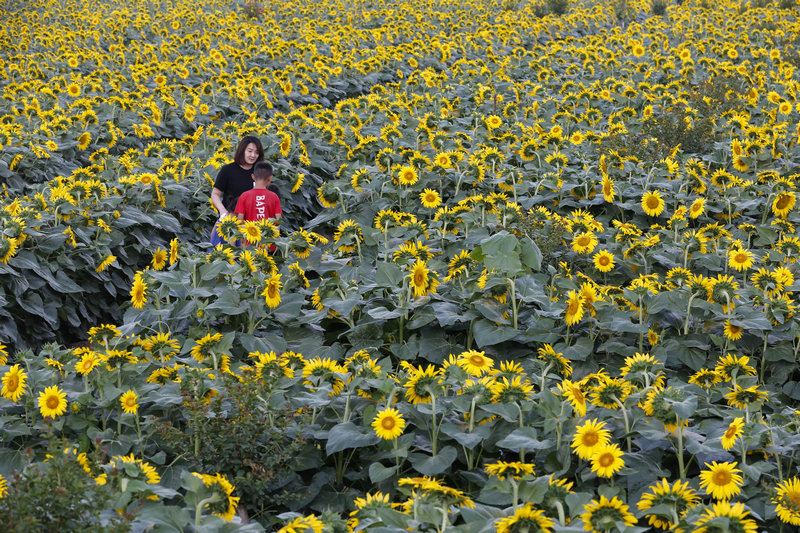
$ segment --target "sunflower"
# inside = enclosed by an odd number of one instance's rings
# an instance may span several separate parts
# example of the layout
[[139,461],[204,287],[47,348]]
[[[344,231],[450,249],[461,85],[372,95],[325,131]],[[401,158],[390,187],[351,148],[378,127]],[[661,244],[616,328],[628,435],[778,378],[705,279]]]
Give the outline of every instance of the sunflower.
[[171,338],[169,332],[165,333],[159,333],[150,337],[143,339],[141,343],[142,349],[163,361],[167,361],[180,350],[180,343],[176,340]]
[[25,392],[27,377],[25,370],[21,368],[19,364],[12,365],[2,378],[2,390],[0,390],[0,394],[1,396],[14,402],[20,401],[19,400]]
[[605,444],[597,447],[591,458],[591,469],[600,477],[611,477],[625,466],[623,458],[624,454],[617,444]]
[[344,381],[338,376],[347,373],[347,369],[338,363],[328,358],[323,358],[316,357],[304,362],[302,376],[307,379],[302,383],[313,391],[319,386],[327,384],[330,388],[329,396],[337,395],[344,389]]
[[235,487],[230,483],[224,475],[217,473],[213,476],[208,474],[199,474],[193,472],[192,474],[202,480],[204,485],[220,496],[214,500],[214,503],[209,503],[204,506],[208,508],[216,515],[229,523],[235,517],[238,504],[240,498],[232,496]]
[[581,417],[585,416],[587,411],[587,407],[585,395],[581,389],[580,384],[564,378],[558,385],[561,395],[565,397],[570,404],[577,415]]
[[584,507],[581,517],[584,523],[584,530],[594,532],[607,531],[618,527],[623,523],[629,526],[636,525],[637,520],[629,511],[629,507],[622,502],[618,497],[608,500],[605,495],[601,495],[600,500],[593,500]]
[[772,203],[772,211],[775,216],[782,217],[786,217],[793,208],[796,202],[796,197],[794,192],[790,191],[785,191],[777,194]]
[[690,383],[695,384],[703,388],[708,389],[722,381],[722,377],[716,370],[704,369],[706,368],[700,370],[691,376],[688,381]]
[[291,192],[293,194],[298,192],[303,184],[305,179],[305,174],[303,173],[297,173],[296,178],[292,187]]
[[641,206],[645,213],[650,216],[659,216],[664,210],[665,206],[665,202],[661,195],[658,191],[649,191],[644,194],[641,201]]
[[248,244],[256,245],[260,243],[262,239],[262,234],[260,226],[253,221],[246,221],[242,228],[242,234],[246,239]]
[[129,414],[137,414],[139,406],[137,402],[138,398],[136,394],[133,390],[129,390],[121,395],[120,400],[121,407],[124,413]]
[[638,509],[643,512],[663,505],[673,510],[675,514],[662,512],[650,513],[644,513],[650,525],[666,530],[677,528],[678,524],[671,521],[676,517],[681,519],[686,515],[688,510],[700,502],[700,498],[695,491],[690,488],[687,482],[678,480],[672,486],[665,478],[661,481],[648,487],[648,492],[643,493],[638,503]]
[[223,338],[223,333],[217,333],[213,334],[209,333],[196,342],[196,345],[192,348],[190,353],[198,362],[202,362],[216,348],[216,344]]
[[718,518],[725,518],[726,527],[726,531],[741,533],[755,533],[759,530],[756,521],[747,517],[749,514],[742,503],[736,503],[732,505],[726,501],[713,502],[712,509],[706,509],[705,513],[693,524],[692,533],[715,533],[720,530],[719,524],[715,523],[708,528],[704,525]]
[[565,377],[569,377],[572,373],[572,367],[570,361],[563,357],[563,352],[556,352],[550,344],[546,344],[537,350],[538,358],[545,361],[546,365],[553,368]]
[[400,436],[403,432],[406,422],[400,413],[396,409],[388,408],[377,413],[372,422],[372,426],[377,436],[382,439],[387,440],[392,440]]
[[594,404],[603,407],[611,409],[619,409],[621,404],[625,402],[626,398],[632,393],[632,385],[625,380],[617,378],[613,378],[605,376],[598,384],[591,393],[591,399]]
[[153,253],[151,264],[154,270],[159,271],[163,269],[166,265],[168,254],[166,250],[159,247]]
[[565,310],[565,321],[568,326],[571,326],[579,323],[583,316],[585,311],[583,301],[579,291],[572,290],[568,292],[567,301],[567,306]]
[[81,95],[82,91],[81,87],[77,84],[76,83],[72,83],[67,86],[67,92],[69,96],[73,97],[77,97]]
[[490,115],[484,119],[486,126],[489,130],[494,130],[502,126],[502,119],[495,115]]
[[468,375],[478,377],[491,371],[491,370],[494,365],[494,361],[490,358],[485,356],[485,352],[473,350],[468,350],[458,355],[457,364],[466,371]]
[[55,386],[48,387],[38,395],[38,405],[42,416],[55,418],[57,416],[63,415],[66,410],[67,404],[66,397],[66,393],[60,390],[58,386],[54,385]]
[[441,203],[441,198],[438,192],[428,188],[427,188],[419,195],[421,203],[425,208],[433,209],[438,207]]
[[265,302],[268,307],[274,309],[281,303],[281,274],[274,274],[267,279],[265,287],[261,295],[265,297]]
[[236,215],[230,213],[221,219],[216,225],[216,229],[217,235],[227,243],[234,243],[238,240],[241,233],[242,223]]
[[431,272],[426,266],[426,262],[422,260],[416,260],[411,269],[411,272],[408,276],[410,280],[412,290],[415,298],[435,293],[439,282],[435,272]]
[[728,254],[728,265],[737,271],[741,272],[750,268],[753,266],[753,262],[754,256],[752,252],[739,248],[732,248]]
[[791,525],[800,526],[800,479],[795,477],[778,484],[775,488],[775,494],[772,499],[772,503],[776,505],[776,513],[780,520]]
[[235,264],[235,255],[231,249],[223,244],[218,244],[220,245],[215,246],[210,253],[206,255],[206,259],[207,263],[212,263],[218,261],[227,261],[230,265]]
[[614,186],[614,182],[608,175],[604,175],[601,180],[601,185],[604,201],[608,203],[613,203],[616,192]]
[[682,389],[677,389],[670,387],[664,388],[660,385],[656,385],[650,389],[643,405],[643,410],[647,416],[651,416],[660,421],[665,427],[666,431],[674,432],[680,423],[683,428],[689,423],[685,420],[682,420],[673,408],[674,404],[679,403],[685,400],[685,395]]
[[608,444],[610,440],[611,432],[605,428],[605,422],[600,422],[596,419],[592,419],[577,427],[571,445],[577,455],[583,459],[590,460],[595,453],[602,447]]
[[10,259],[16,254],[19,243],[18,239],[10,238],[4,235],[0,235],[0,262],[7,264]]
[[715,367],[715,371],[726,380],[731,381],[740,376],[747,375],[756,375],[756,369],[749,365],[749,356],[743,356],[740,357],[729,352],[725,357],[720,357]]
[[398,174],[398,180],[401,185],[408,185],[406,186],[414,185],[418,181],[419,177],[417,172],[415,168],[410,166],[404,166],[399,169]]
[[412,404],[425,403],[430,403],[432,394],[436,394],[441,389],[441,378],[438,371],[432,365],[428,365],[424,370],[421,366],[418,370],[409,364],[409,376],[404,384],[406,397]]
[[738,439],[742,436],[744,426],[743,417],[737,417],[731,422],[721,438],[721,443],[724,450],[730,450]]
[[615,262],[613,254],[605,250],[601,250],[594,254],[593,259],[594,266],[599,272],[604,273],[610,272],[615,266]]
[[718,463],[715,461],[711,464],[705,463],[706,470],[700,471],[700,487],[705,489],[706,493],[718,500],[728,500],[732,497],[737,495],[741,490],[742,479],[741,470],[736,468],[737,463],[724,462]]
[[574,237],[571,244],[572,250],[580,254],[590,254],[596,246],[598,242],[597,237],[591,232],[582,232]]
[[744,328],[733,324],[730,319],[726,319],[723,332],[726,338],[731,341],[735,341],[741,339],[743,335]]
[[700,197],[695,199],[691,205],[689,209],[689,214],[688,212],[690,218],[695,219],[702,215],[705,209],[705,198]]
[[496,520],[495,525],[495,533],[514,533],[522,531],[533,533],[550,533],[554,524],[553,520],[547,517],[543,510],[535,508],[534,504],[528,502],[521,507],[515,510],[514,514],[510,516]]
[[317,198],[322,206],[326,208],[335,208],[341,197],[339,190],[332,184],[328,182],[324,182],[317,188]]
[[281,140],[279,146],[280,153],[284,158],[287,157],[291,148],[292,141],[292,137],[287,133],[279,133]]
[[146,294],[147,286],[142,277],[142,272],[140,271],[135,274],[130,294],[132,306],[136,309],[142,309],[147,301]]
[[512,377],[510,381],[505,377],[498,379],[494,390],[494,396],[493,401],[501,403],[520,402],[529,399],[533,392],[533,388],[528,379],[518,375]]
[[[375,493],[367,493],[364,498],[359,497],[354,499],[353,503],[356,509],[357,510],[368,509],[366,510],[374,509],[391,508],[390,499],[390,494],[385,494],[377,490]],[[357,512],[355,511],[350,513],[352,517]]]
[[295,518],[289,522],[283,527],[278,530],[277,533],[298,533],[302,532],[309,533],[321,533],[325,528],[325,523],[312,514],[307,516],[300,516]]
[[514,479],[518,479],[523,476],[528,475],[534,475],[534,469],[535,465],[533,463],[497,461],[499,462],[484,465],[484,469],[490,477],[494,477],[500,480],[505,480],[507,472],[511,474]]
[[100,360],[95,353],[91,351],[83,354],[80,360],[75,364],[76,372],[82,375],[87,375],[95,368],[100,364]]
[[741,409],[745,409],[750,404],[765,401],[768,399],[768,392],[766,391],[759,390],[757,385],[745,388],[741,387],[738,385],[734,384],[734,387],[730,389],[730,392],[724,395],[729,405]]

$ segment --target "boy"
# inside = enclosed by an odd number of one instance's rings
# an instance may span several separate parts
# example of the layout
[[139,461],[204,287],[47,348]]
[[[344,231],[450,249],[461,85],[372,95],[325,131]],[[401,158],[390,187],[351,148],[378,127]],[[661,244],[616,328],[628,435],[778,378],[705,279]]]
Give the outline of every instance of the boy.
[[240,221],[255,221],[269,218],[280,219],[282,214],[279,197],[269,189],[273,172],[272,166],[267,162],[262,161],[256,163],[253,168],[252,178],[254,182],[254,188],[241,194],[236,205],[235,211]]

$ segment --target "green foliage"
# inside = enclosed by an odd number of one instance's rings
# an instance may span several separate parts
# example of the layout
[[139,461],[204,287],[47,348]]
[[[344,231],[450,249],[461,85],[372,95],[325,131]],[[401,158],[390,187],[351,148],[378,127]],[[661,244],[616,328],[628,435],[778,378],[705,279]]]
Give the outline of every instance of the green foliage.
[[0,499],[0,521],[5,531],[19,533],[38,531],[73,531],[88,530],[106,533],[129,532],[134,515],[127,511],[119,512],[109,506],[115,495],[115,489],[107,485],[98,485],[78,461],[75,453],[64,451],[66,443],[53,441],[48,449],[49,457],[46,461],[35,461],[31,455],[27,457],[27,464],[21,472],[16,472],[10,480],[8,493]]
[[216,471],[223,474],[236,486],[241,497],[240,505],[254,518],[263,519],[270,513],[284,508],[305,496],[296,492],[297,482],[294,472],[297,468],[301,449],[306,445],[303,433],[304,415],[290,412],[273,394],[277,394],[274,387],[277,376],[263,373],[249,372],[240,381],[224,372],[213,386],[199,374],[187,373],[182,382],[182,393],[185,419],[172,423],[165,421],[156,428],[158,441],[164,450],[170,453],[170,458],[195,471],[202,472]]
[[666,13],[666,9],[668,4],[666,0],[653,0],[651,4],[651,13],[655,16],[662,16]]
[[554,15],[562,15],[568,11],[569,5],[569,0],[546,0],[546,4],[549,11],[551,13]]

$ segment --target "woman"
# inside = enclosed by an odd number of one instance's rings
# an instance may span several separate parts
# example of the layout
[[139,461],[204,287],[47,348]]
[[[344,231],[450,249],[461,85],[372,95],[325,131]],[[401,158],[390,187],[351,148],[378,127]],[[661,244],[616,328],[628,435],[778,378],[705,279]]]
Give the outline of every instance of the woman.
[[[239,143],[234,156],[234,162],[224,165],[219,171],[211,193],[211,199],[212,203],[219,213],[220,220],[229,214],[233,215],[239,196],[244,192],[253,188],[252,170],[256,162],[264,161],[264,150],[261,142],[256,136],[245,136]],[[210,239],[212,245],[222,244],[224,240],[218,235],[215,223]]]

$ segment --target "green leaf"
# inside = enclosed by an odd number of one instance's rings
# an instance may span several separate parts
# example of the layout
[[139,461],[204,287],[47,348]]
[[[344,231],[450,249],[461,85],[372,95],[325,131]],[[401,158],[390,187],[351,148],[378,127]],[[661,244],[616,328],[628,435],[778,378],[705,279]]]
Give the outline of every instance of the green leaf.
[[240,306],[241,301],[240,300],[239,293],[230,288],[224,288],[218,295],[217,299],[212,303],[206,306],[206,310],[217,310],[226,315],[238,315],[244,313],[245,309]]
[[518,335],[519,331],[511,327],[501,326],[487,320],[482,319],[475,322],[473,330],[474,338],[477,345],[482,348],[488,346],[499,344],[512,339]]
[[376,444],[381,440],[372,432],[364,433],[363,429],[350,422],[335,425],[328,433],[326,447],[326,454],[329,455],[346,449],[359,448]]
[[520,240],[522,248],[521,255],[522,261],[526,266],[535,271],[539,271],[541,269],[542,257],[541,251],[536,243],[528,237],[524,237]]
[[376,268],[375,281],[378,285],[388,287],[397,287],[402,286],[403,280],[403,274],[399,266],[395,263],[383,262],[379,262]]
[[509,449],[513,451],[518,451],[522,448],[531,450],[538,449],[547,449],[553,445],[552,440],[539,441],[536,437],[536,429],[529,427],[524,427],[516,429],[503,439],[497,442],[497,446]]
[[450,467],[457,457],[458,453],[454,447],[447,446],[438,451],[437,455],[433,456],[429,456],[419,453],[410,454],[409,459],[416,470],[423,475],[434,476],[446,471]]
[[396,318],[402,316],[404,312],[400,309],[396,309],[390,310],[383,306],[379,306],[368,310],[366,312],[369,316],[375,319],[382,320],[388,320]]
[[488,269],[493,269],[510,277],[513,277],[522,271],[522,264],[520,260],[520,244],[517,238],[504,230],[483,240],[480,245],[481,254],[485,265]]
[[393,476],[397,473],[399,467],[395,466],[391,467],[384,467],[381,463],[375,462],[370,465],[369,470],[369,475],[371,483],[378,483]]

